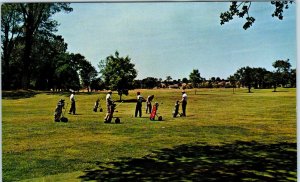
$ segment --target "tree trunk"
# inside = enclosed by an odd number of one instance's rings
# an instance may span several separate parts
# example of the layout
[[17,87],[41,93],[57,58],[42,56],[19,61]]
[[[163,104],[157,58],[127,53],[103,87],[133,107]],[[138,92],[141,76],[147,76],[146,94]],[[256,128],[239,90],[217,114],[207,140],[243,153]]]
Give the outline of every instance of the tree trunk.
[[5,26],[4,40],[3,45],[3,60],[4,64],[2,69],[3,76],[2,74],[3,86],[1,86],[5,89],[9,89],[10,87],[10,63],[9,65],[12,49],[13,49],[13,45],[12,38],[10,41],[9,36],[9,27],[7,26]]
[[30,71],[31,55],[33,41],[34,25],[34,18],[32,14],[29,14],[25,23],[25,44],[22,61],[23,62],[22,77],[22,87],[23,89],[27,89],[29,88],[30,78]]
[[29,88],[30,78],[30,69],[29,71],[30,65],[30,61],[31,63],[30,56],[32,48],[32,35],[26,35],[25,44],[25,46],[22,60],[23,64],[22,75],[22,87],[23,89],[27,89]]
[[2,68],[3,70],[2,69],[2,74],[3,78],[2,76],[3,86],[2,84],[3,89],[9,89],[10,85],[10,80],[9,75],[10,77],[10,71],[9,58],[7,53],[5,49],[3,52],[3,60],[4,64]]

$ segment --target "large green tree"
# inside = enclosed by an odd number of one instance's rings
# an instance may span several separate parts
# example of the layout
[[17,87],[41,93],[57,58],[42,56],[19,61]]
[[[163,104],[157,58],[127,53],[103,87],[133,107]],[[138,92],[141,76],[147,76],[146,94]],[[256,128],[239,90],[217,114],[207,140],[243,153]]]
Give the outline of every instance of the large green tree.
[[237,83],[237,79],[235,75],[231,75],[226,79],[228,79],[230,83],[232,88],[233,88],[233,93],[234,93]]
[[169,75],[167,76],[166,77],[165,83],[168,85],[173,83],[170,82],[172,81],[172,77]]
[[190,73],[189,77],[191,82],[193,86],[193,87],[197,87],[200,82],[201,82],[201,78],[200,73],[198,69],[192,69],[194,70]]
[[91,90],[97,90],[95,91],[100,90],[101,90],[105,88],[105,86],[102,80],[100,79],[102,78],[97,77],[93,79],[92,80],[90,86]]
[[[62,83],[59,86],[64,88],[62,89],[69,89],[71,88],[76,90],[82,88],[86,88],[89,93],[92,82],[97,79],[98,78],[96,78],[98,74],[96,70],[89,61],[87,61],[85,57],[81,54],[65,53],[66,54],[61,54],[61,56],[57,62],[58,63],[56,67],[56,76],[58,83]],[[95,85],[92,86],[95,87]]]
[[53,76],[53,80],[54,84],[53,83],[54,90],[58,90],[56,89],[63,90],[70,90],[68,89],[78,90],[81,88],[80,83],[80,78],[78,72],[77,65],[75,65],[73,59],[73,55],[68,53],[63,53],[65,54],[60,54],[57,59],[55,66],[55,71]]
[[290,71],[291,65],[289,62],[289,59],[285,60],[277,60],[273,63],[273,67],[277,69],[276,71],[283,73],[286,72],[286,73]]
[[26,89],[29,87],[30,79],[30,75],[31,71],[30,68],[32,61],[32,50],[36,34],[40,33],[41,34],[47,35],[51,34],[56,31],[56,28],[58,25],[57,21],[50,19],[53,15],[61,11],[68,12],[72,11],[72,9],[69,5],[69,3],[18,3],[17,11],[21,12],[22,16],[21,15],[22,27],[22,36],[24,39],[24,47],[22,57],[22,88]]
[[101,71],[99,72],[101,73],[107,87],[112,90],[117,90],[119,95],[120,95],[120,101],[122,98],[122,94],[128,94],[128,90],[133,88],[133,82],[137,75],[137,71],[134,67],[135,65],[131,62],[131,58],[127,57],[129,56],[124,57],[120,57],[118,50],[117,52],[116,50],[115,55],[111,55],[106,58],[106,60],[102,60],[99,65]]
[[186,85],[189,81],[185,76],[182,80],[182,83],[186,83]]
[[48,90],[51,88],[55,90],[60,89],[66,90],[71,88],[77,90],[83,87],[89,88],[93,79],[96,79],[97,73],[96,69],[80,54],[66,53],[67,45],[64,41],[63,37],[55,34],[59,23],[51,18],[54,14],[62,11],[69,12],[73,10],[68,3],[4,3],[2,7],[3,16],[1,16],[2,22],[2,53],[2,68],[5,70],[2,74],[4,88],[10,89],[15,88],[29,88],[44,90]]
[[[57,37],[54,34],[58,25],[57,21],[52,19],[52,15],[61,11],[68,12],[72,11],[72,9],[69,5],[69,3],[4,3],[1,7],[1,27],[2,35],[1,33],[2,49],[2,67],[4,71],[2,73],[2,82],[5,89],[17,88],[21,87],[25,89],[29,88],[31,82],[35,85],[39,81],[36,79],[31,80],[37,71],[43,72],[42,67],[44,66],[43,59],[45,60],[49,58],[51,53],[53,55],[46,44],[50,45],[49,42],[53,42],[54,37]],[[18,76],[18,80],[14,79]]]
[[2,31],[1,37],[2,49],[1,53],[2,65],[2,88],[5,89],[9,89],[13,78],[11,70],[11,64],[12,66],[11,60],[10,62],[12,56],[13,50],[16,45],[16,43],[15,39],[19,37],[21,31],[20,30],[21,26],[19,25],[21,21],[21,14],[17,9],[17,5],[15,4],[3,4],[1,7],[1,33]]
[[151,89],[157,86],[158,86],[158,79],[153,77],[148,77],[146,78],[141,81],[144,89],[145,88]]
[[90,62],[85,59],[83,59],[80,63],[80,70],[79,72],[81,79],[82,86],[88,90],[89,93],[90,89],[93,80],[94,80],[98,79],[96,78],[98,74],[95,68]]
[[277,70],[275,71],[279,78],[278,79],[278,84],[281,84],[283,86],[287,85],[290,81],[290,77],[291,73],[290,71],[291,65],[289,62],[289,59],[285,60],[277,60],[273,63],[273,67]]
[[54,86],[53,78],[55,71],[59,66],[61,61],[64,61],[64,59],[62,60],[60,55],[64,55],[67,49],[67,45],[64,40],[61,36],[42,36],[44,35],[37,36],[36,34],[35,43],[32,49],[31,60],[32,60],[30,69],[31,71],[30,78],[31,82],[31,86],[36,89],[43,90],[48,90]]
[[251,91],[252,86],[254,85],[255,79],[254,75],[253,68],[250,68],[248,65],[247,67],[243,67],[237,70],[236,74],[235,72],[236,78],[238,78],[240,82],[244,87],[245,85],[248,89],[249,94]]
[[264,82],[265,75],[269,72],[264,68],[260,68],[261,67],[257,68],[252,68],[253,75],[254,81],[254,88],[265,88],[265,80]]

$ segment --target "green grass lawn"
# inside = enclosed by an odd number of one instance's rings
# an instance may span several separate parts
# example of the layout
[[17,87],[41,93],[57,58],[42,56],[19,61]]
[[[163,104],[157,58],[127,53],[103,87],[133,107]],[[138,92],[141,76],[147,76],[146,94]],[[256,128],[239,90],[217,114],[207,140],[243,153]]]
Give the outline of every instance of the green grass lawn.
[[[239,164],[246,165],[260,159],[270,160],[258,165],[267,166],[265,170],[260,170],[256,168],[246,169],[237,178],[250,181],[253,176],[257,179],[279,179],[296,181],[296,160],[288,167],[283,165],[278,169],[279,164],[273,162],[282,158],[279,163],[289,162],[282,155],[294,156],[291,160],[296,159],[296,89],[279,88],[277,93],[271,90],[253,90],[253,93],[247,93],[247,89],[239,89],[233,94],[231,89],[200,89],[187,91],[188,96],[187,117],[172,118],[172,113],[175,101],[181,99],[181,90],[139,90],[145,98],[151,94],[155,94],[154,101],[160,103],[158,113],[163,117],[163,121],[149,121],[149,115],[145,113],[145,102],[143,106],[143,118],[134,118],[135,102],[125,102],[135,99],[135,91],[130,91],[129,96],[123,96],[124,101],[117,109],[115,116],[121,118],[121,124],[104,124],[103,120],[106,111],[105,104],[105,93],[80,93],[76,95],[77,115],[67,115],[69,123],[54,123],[53,118],[54,110],[57,102],[62,98],[69,102],[68,95],[39,92],[35,92],[26,96],[9,92],[2,92],[2,145],[3,181],[15,181],[19,180],[38,181],[66,181],[106,179],[108,181],[128,178],[128,174],[135,181],[139,181],[164,179],[168,181],[178,179],[180,172],[173,170],[181,169],[182,174],[190,177],[181,180],[192,180],[198,178],[210,180],[207,176],[218,176],[230,180],[237,179],[228,169]],[[156,165],[158,170],[150,174],[154,174],[168,165],[173,165],[168,169],[175,169],[153,176],[141,176],[141,171],[127,167],[133,162],[136,167],[139,159],[145,159],[143,164]],[[99,96],[104,112],[92,112],[94,103]],[[223,167],[215,173],[204,173],[218,162],[223,161],[217,165]],[[166,160],[163,156],[172,154],[178,158],[171,160]],[[118,100],[119,96],[113,92],[113,99]],[[101,168],[112,173],[101,173]],[[119,165],[124,173],[118,173]],[[192,152],[185,156],[183,151]],[[222,149],[221,157],[217,151]],[[213,158],[207,151],[215,154]],[[208,174],[203,177],[196,174]],[[189,169],[193,165],[193,173]],[[280,154],[275,151],[285,151]],[[224,156],[229,156],[225,161]],[[147,166],[141,166],[148,170]]]

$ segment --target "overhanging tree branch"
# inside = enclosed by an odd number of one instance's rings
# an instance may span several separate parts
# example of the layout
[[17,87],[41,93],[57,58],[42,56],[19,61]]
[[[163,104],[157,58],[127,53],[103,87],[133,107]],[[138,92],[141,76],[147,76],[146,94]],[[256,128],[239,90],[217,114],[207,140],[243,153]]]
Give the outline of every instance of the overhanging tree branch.
[[[226,11],[220,14],[220,24],[222,25],[230,21],[235,17],[242,18],[244,18],[244,15],[247,14],[246,21],[243,26],[244,29],[246,30],[252,26],[255,21],[255,18],[251,16],[250,15],[250,10],[252,3],[253,2],[248,1],[242,2],[238,4],[237,5],[237,1],[232,1],[228,11]],[[275,6],[275,9],[273,15],[272,13],[272,17],[278,17],[279,21],[283,19],[283,10],[289,8],[288,4],[291,4],[295,1],[272,1],[271,4]]]

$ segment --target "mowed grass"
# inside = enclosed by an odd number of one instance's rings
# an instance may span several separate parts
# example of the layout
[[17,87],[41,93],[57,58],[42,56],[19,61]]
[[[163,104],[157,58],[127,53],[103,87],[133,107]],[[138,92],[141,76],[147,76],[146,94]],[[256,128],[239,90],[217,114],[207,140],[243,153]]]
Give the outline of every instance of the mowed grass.
[[[70,108],[69,95],[65,94],[39,93],[27,98],[14,98],[2,97],[2,145],[3,181],[13,181],[37,178],[37,181],[51,179],[66,181],[78,180],[78,176],[86,169],[92,169],[97,167],[97,162],[111,162],[118,161],[122,158],[141,158],[155,151],[167,148],[173,148],[180,145],[201,142],[213,145],[231,144],[237,141],[255,141],[260,143],[271,144],[285,142],[296,143],[296,89],[279,88],[277,93],[270,90],[252,90],[254,93],[247,93],[247,89],[237,89],[233,95],[232,89],[207,89],[187,90],[188,98],[187,117],[172,118],[172,113],[175,101],[181,99],[181,90],[164,89],[152,90],[139,90],[145,98],[151,94],[155,94],[154,101],[159,103],[158,115],[163,116],[163,121],[149,121],[149,114],[145,114],[145,102],[143,106],[143,118],[134,118],[135,102],[126,102],[136,98],[136,90],[131,90],[128,96],[123,96],[124,102],[118,106],[115,116],[121,118],[121,124],[104,124],[103,119],[106,113],[105,100],[106,92],[92,93],[80,93],[76,95],[77,115],[64,114],[69,118],[69,123],[54,123],[53,118],[54,110],[58,101],[62,98],[68,103],[67,110]],[[94,103],[99,96],[104,112],[92,112]],[[119,96],[113,92],[113,99],[118,100]]]

